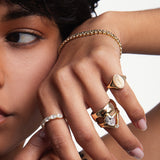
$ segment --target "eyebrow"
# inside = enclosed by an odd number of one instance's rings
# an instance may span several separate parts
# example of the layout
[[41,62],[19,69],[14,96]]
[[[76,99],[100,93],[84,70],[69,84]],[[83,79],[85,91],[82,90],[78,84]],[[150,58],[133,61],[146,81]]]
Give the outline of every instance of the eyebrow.
[[17,10],[13,10],[9,11],[3,16],[2,21],[6,22],[7,21],[13,20],[24,17],[35,15],[35,14],[26,10],[22,9],[15,9]]

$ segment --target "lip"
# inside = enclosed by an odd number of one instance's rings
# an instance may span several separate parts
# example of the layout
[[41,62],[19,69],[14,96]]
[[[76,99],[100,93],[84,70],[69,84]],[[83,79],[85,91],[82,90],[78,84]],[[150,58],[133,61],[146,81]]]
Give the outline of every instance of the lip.
[[0,107],[0,115],[2,115],[6,117],[10,115],[10,114],[3,110],[1,106]]
[[3,107],[0,107],[0,124],[4,122],[7,118],[8,117],[12,115],[10,114],[5,111],[1,109]]
[[7,117],[3,116],[5,115],[0,115],[0,124],[5,121]]

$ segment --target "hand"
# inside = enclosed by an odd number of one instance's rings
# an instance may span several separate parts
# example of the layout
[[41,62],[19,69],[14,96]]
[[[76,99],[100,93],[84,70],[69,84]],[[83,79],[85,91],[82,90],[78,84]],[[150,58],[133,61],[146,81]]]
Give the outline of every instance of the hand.
[[[56,63],[48,77],[42,84],[39,90],[39,95],[43,106],[41,110],[44,117],[58,113],[63,113],[68,123],[63,119],[50,121],[46,126],[48,132],[54,147],[59,157],[64,160],[72,159],[76,160],[80,159],[72,140],[69,132],[68,125],[69,125],[77,141],[82,147],[93,159],[100,160],[104,159],[111,160],[116,159],[107,149],[99,137],[94,128],[91,120],[87,112],[86,108],[91,107],[94,113],[95,112],[104,107],[105,103],[109,101],[108,95],[106,94],[107,86],[112,79],[114,74],[122,74],[120,62],[119,47],[112,38],[103,35],[87,37],[74,40],[68,43],[62,50]],[[145,124],[146,120],[144,112],[127,82],[126,81],[124,88],[119,90],[111,89],[111,91],[120,105],[124,108],[130,118],[135,125],[137,127],[141,129],[147,129]],[[120,127],[115,129],[106,129],[123,148],[133,156],[138,156],[135,150],[137,148],[141,155],[143,154],[143,149],[141,144],[128,128],[122,118],[120,116]],[[73,31],[75,33],[92,29],[107,29],[114,33],[120,38],[120,33],[117,28],[113,24],[108,14],[104,14],[96,18],[90,19]]]
[[37,132],[29,141],[23,149],[14,159],[15,160],[50,160],[48,159],[56,160],[60,160],[56,154],[54,152],[52,148],[48,138],[44,132],[45,131],[41,130]]

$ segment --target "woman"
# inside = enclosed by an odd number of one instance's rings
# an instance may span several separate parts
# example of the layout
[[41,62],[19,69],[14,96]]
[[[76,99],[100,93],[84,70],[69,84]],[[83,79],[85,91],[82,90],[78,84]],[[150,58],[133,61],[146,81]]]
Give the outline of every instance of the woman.
[[[0,84],[1,88],[0,121],[0,144],[0,159],[6,160],[7,159],[13,159],[19,152],[22,148],[24,140],[38,127],[42,119],[39,110],[40,106],[44,116],[47,114],[43,109],[43,104],[40,102],[44,103],[41,90],[39,91],[39,88],[42,82],[48,75],[56,61],[57,57],[57,49],[60,44],[61,40],[65,38],[74,28],[90,17],[90,14],[94,7],[94,2],[90,3],[87,1],[72,1],[70,2],[66,1],[62,2],[52,1],[21,1],[1,0],[0,7],[1,25],[0,23],[1,55]],[[80,159],[79,155],[73,143],[66,124],[65,120],[59,120],[58,123],[60,122],[62,127],[62,132],[67,138],[67,149],[69,145],[71,147],[66,150],[57,148],[62,142],[61,137],[55,134],[54,135],[54,144],[60,158],[65,159]],[[40,159],[32,155],[37,153],[35,152],[29,152],[33,159]],[[40,101],[38,97],[40,91],[42,100]],[[20,159],[27,158],[24,154]],[[99,138],[99,140],[103,148],[104,146]],[[53,115],[54,110],[49,113]],[[58,127],[50,127],[54,129]],[[72,10],[69,9],[73,6]],[[65,152],[59,153],[64,150]],[[66,13],[62,12],[66,10]],[[82,17],[82,13],[85,15]],[[43,136],[43,133],[39,134]],[[93,156],[97,158],[97,155]],[[47,97],[47,102],[49,102]]]
[[[40,124],[42,117],[39,111],[39,107],[41,106],[38,96],[38,89],[41,83],[46,77],[55,63],[57,58],[57,49],[61,41],[61,38],[65,38],[74,28],[85,20],[90,17],[89,3],[79,1],[79,4],[82,4],[83,8],[79,7],[80,11],[84,13],[85,17],[80,17],[77,12],[72,14],[75,11],[69,11],[71,4],[77,6],[76,2],[73,3],[52,1],[52,3],[48,2],[54,10],[55,14],[53,13],[49,14],[44,6],[43,1],[22,1],[1,0],[0,3],[0,65],[0,135],[0,159],[2,160],[13,159],[22,148],[25,138],[29,136]],[[63,13],[62,12],[64,8],[68,8],[66,18],[63,18]],[[76,154],[74,157],[80,158],[75,148]],[[57,22],[53,20],[53,15],[57,15],[54,18]]]
[[[106,94],[103,85],[107,84],[112,78],[113,74],[117,73],[121,74],[119,62],[119,48],[112,39],[104,37],[83,40],[83,46],[80,51],[76,48],[82,45],[82,41],[78,40],[76,44],[74,41],[66,46],[61,52],[57,61],[57,49],[62,39],[65,39],[73,29],[90,17],[90,13],[94,8],[94,1],[59,1],[16,1],[2,0],[0,5],[1,19],[1,69],[0,73],[1,95],[1,142],[2,146],[0,151],[1,159],[13,159],[17,155],[17,159],[40,159],[45,150],[49,150],[48,148],[52,147],[60,159],[80,159],[71,138],[67,125],[69,124],[78,142],[93,159],[117,159],[110,154],[105,146],[96,133],[85,108],[91,106],[94,112],[102,108],[109,99]],[[143,110],[139,104],[129,86],[125,82],[125,88],[118,91],[113,90],[113,93],[120,103],[125,109],[137,128],[144,130],[147,128]],[[135,136],[132,134],[120,117],[120,128],[107,129],[115,139],[132,155],[141,158],[143,155],[142,146]],[[87,53],[92,48],[96,54],[87,54],[96,60],[103,60],[102,57],[97,58],[98,55],[104,55],[103,45],[106,45],[105,51],[109,51],[111,60],[115,70],[111,72],[103,72],[105,77],[101,77],[100,71],[106,71],[100,69],[107,61],[101,66],[99,62],[99,68],[91,68],[87,66],[89,72],[87,74],[91,79],[90,74],[93,75],[91,83],[86,81],[85,74],[81,74],[84,70],[82,64],[91,65],[87,61],[83,61],[84,54],[77,53]],[[47,144],[43,141],[40,141],[40,136],[35,136],[26,147],[18,156],[18,154],[22,147],[24,139],[37,128],[42,118],[39,112],[39,107],[44,118],[54,114],[59,113],[64,115],[67,120],[67,124],[64,119],[57,119],[46,124],[46,129],[52,144]],[[103,15],[97,18],[88,20],[78,28],[74,30],[74,32],[86,30],[94,28],[100,28],[104,27],[104,17],[108,19],[106,27],[118,36],[120,36],[118,31],[111,20],[109,15]],[[44,136],[43,131],[36,135]],[[95,92],[96,90],[99,94],[98,98]],[[131,144],[127,145],[129,139]],[[102,54],[97,54],[98,50]],[[123,100],[124,95],[127,99]],[[93,83],[95,87],[93,91]],[[79,61],[81,63],[74,63]],[[83,12],[84,16],[81,16]]]

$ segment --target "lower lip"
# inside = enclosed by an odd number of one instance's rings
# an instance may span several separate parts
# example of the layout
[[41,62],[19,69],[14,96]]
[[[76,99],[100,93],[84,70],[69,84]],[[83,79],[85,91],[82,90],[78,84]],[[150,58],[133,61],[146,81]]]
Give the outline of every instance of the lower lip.
[[7,117],[3,115],[0,115],[0,124],[4,122],[5,121]]

